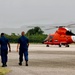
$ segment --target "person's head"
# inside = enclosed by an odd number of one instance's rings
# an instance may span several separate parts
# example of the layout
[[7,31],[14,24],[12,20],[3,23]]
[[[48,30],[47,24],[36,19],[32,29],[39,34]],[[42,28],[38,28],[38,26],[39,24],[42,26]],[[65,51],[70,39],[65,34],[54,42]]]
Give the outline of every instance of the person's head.
[[22,30],[21,35],[24,36],[25,34],[24,30],[23,32]]
[[4,33],[1,33],[1,37],[4,36]]

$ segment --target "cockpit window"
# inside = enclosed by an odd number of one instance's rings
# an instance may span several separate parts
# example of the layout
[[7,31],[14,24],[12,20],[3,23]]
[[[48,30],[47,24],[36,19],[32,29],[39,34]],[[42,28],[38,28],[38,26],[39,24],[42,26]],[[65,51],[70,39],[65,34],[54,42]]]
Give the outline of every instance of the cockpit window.
[[50,39],[54,38],[52,37],[54,36],[50,36]]
[[69,31],[68,32],[67,30],[66,35],[75,35],[73,32]]

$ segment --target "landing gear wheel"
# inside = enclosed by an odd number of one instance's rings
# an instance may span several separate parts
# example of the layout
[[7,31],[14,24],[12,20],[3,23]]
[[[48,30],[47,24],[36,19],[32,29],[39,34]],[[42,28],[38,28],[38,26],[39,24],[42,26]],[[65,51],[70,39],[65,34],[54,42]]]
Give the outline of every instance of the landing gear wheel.
[[69,47],[68,43],[67,45],[66,43],[66,47]]
[[49,45],[46,45],[46,47],[49,47]]
[[61,47],[61,44],[59,44],[59,47]]

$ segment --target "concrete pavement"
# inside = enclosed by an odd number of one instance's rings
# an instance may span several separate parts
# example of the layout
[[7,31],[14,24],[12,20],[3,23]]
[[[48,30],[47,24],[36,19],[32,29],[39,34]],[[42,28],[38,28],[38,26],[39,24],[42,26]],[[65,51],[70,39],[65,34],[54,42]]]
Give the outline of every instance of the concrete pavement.
[[45,45],[41,45],[31,44],[29,48],[29,66],[25,66],[25,62],[23,60],[23,65],[21,66],[18,65],[18,57],[19,57],[17,52],[15,51],[16,49],[16,44],[12,44],[11,47],[12,45],[12,52],[8,54],[9,59],[8,63],[8,67],[7,68],[11,69],[11,72],[8,74],[6,75],[75,75],[75,45],[72,45],[68,48],[63,47],[59,48],[60,47],[56,46],[45,47]]

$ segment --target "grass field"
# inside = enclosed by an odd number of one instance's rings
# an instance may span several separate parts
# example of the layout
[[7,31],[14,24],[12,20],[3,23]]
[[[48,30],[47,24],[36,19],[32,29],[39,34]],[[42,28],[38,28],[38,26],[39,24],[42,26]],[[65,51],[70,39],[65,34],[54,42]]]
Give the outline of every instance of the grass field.
[[0,75],[4,75],[10,72],[10,70],[9,69],[0,67]]

